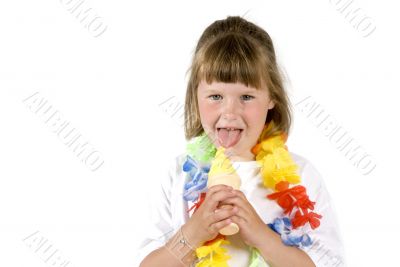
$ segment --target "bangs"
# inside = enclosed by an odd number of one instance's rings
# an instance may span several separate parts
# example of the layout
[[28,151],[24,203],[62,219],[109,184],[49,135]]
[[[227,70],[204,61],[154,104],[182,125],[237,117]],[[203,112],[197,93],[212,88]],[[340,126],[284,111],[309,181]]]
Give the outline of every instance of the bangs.
[[238,82],[257,89],[261,88],[263,84],[267,84],[267,62],[264,62],[262,52],[258,50],[256,45],[251,42],[250,38],[244,38],[232,33],[230,33],[215,40],[210,44],[205,46],[203,51],[199,51],[201,55],[198,62],[198,66],[200,66],[198,76],[199,80],[205,80],[209,84],[213,82],[237,83]]

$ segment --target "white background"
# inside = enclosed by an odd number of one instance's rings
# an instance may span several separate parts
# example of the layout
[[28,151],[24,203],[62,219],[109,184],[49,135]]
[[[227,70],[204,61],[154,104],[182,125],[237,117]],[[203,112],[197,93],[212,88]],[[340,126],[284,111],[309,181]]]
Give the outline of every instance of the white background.
[[[398,222],[399,184],[398,161],[394,151],[398,149],[398,71],[399,67],[398,10],[392,1],[357,1],[352,3],[352,9],[358,8],[370,18],[377,30],[367,37],[336,9],[345,1],[259,1],[84,1],[100,18],[107,31],[97,37],[67,9],[66,1],[52,0],[48,1],[3,1],[0,7],[0,266],[51,266],[51,260],[45,261],[46,257],[32,245],[32,235],[46,240],[51,250],[70,262],[69,266],[132,266],[137,246],[146,224],[147,198],[157,180],[166,175],[165,168],[170,159],[183,152],[185,144],[181,117],[183,108],[174,115],[159,104],[170,98],[183,105],[187,78],[186,73],[197,41],[206,26],[229,15],[241,15],[267,30],[274,41],[279,62],[288,76],[287,87],[294,106],[294,123],[288,143],[289,149],[309,159],[322,174],[336,206],[349,266],[393,266],[397,259]],[[324,136],[323,131],[294,104],[308,96],[321,106],[374,160],[377,168],[366,176]],[[104,164],[94,172],[65,145],[49,125],[23,101],[37,92],[101,154]]]

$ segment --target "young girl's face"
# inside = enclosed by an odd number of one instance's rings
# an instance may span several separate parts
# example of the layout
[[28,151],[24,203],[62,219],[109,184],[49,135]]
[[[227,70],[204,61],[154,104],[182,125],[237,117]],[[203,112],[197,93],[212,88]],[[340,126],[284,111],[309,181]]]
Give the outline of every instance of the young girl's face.
[[199,85],[197,94],[200,117],[203,128],[213,142],[216,147],[224,146],[232,161],[245,161],[254,160],[255,156],[252,154],[251,149],[256,143],[264,127],[268,111],[274,107],[274,103],[270,98],[267,88],[258,89],[246,86],[240,83],[231,83],[213,82],[209,85],[206,81],[202,80]]

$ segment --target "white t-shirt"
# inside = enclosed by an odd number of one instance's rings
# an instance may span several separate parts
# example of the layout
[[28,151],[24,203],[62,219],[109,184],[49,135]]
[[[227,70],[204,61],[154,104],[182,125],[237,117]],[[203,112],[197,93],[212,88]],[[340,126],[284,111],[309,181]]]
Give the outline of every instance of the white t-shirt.
[[[313,244],[302,249],[310,256],[316,266],[330,266],[341,267],[345,266],[343,248],[333,206],[321,176],[309,161],[299,155],[289,152],[298,166],[298,173],[301,178],[301,184],[305,186],[310,200],[316,202],[314,212],[322,215],[321,225],[313,231],[307,224],[303,226],[307,234],[311,237]],[[192,216],[187,211],[194,203],[184,201],[183,196],[184,184],[190,179],[188,174],[181,169],[186,159],[186,154],[180,154],[170,166],[167,177],[162,180],[157,196],[153,203],[152,214],[146,237],[139,248],[139,252],[136,258],[138,267],[145,256],[154,250],[164,245],[167,240]],[[273,192],[263,186],[258,163],[253,161],[233,162],[233,166],[242,180],[240,189],[265,223],[272,223],[275,218],[284,216],[282,208],[273,200],[269,200],[265,196]],[[249,267],[250,252],[249,247],[241,240],[240,235],[236,235],[227,237],[231,244],[224,245],[231,257],[228,262],[229,267]],[[265,266],[269,266],[266,262]]]

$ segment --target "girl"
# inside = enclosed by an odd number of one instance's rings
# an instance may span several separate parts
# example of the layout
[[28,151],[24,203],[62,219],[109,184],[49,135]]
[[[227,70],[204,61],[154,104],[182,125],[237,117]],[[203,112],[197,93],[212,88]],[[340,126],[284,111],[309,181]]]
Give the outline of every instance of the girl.
[[[306,159],[288,151],[285,144],[291,123],[291,116],[288,98],[284,89],[276,61],[273,44],[267,32],[254,24],[240,17],[229,17],[224,20],[215,21],[203,33],[197,45],[191,67],[185,102],[185,134],[188,141],[187,152],[177,157],[171,167],[168,178],[162,184],[154,223],[148,237],[141,247],[138,258],[141,267],[158,266],[277,266],[344,266],[342,249],[331,201],[320,175]],[[240,191],[221,184],[206,188],[208,171],[218,149],[222,147],[241,180]],[[219,234],[220,230],[233,222],[241,229],[237,234],[229,236]]]

